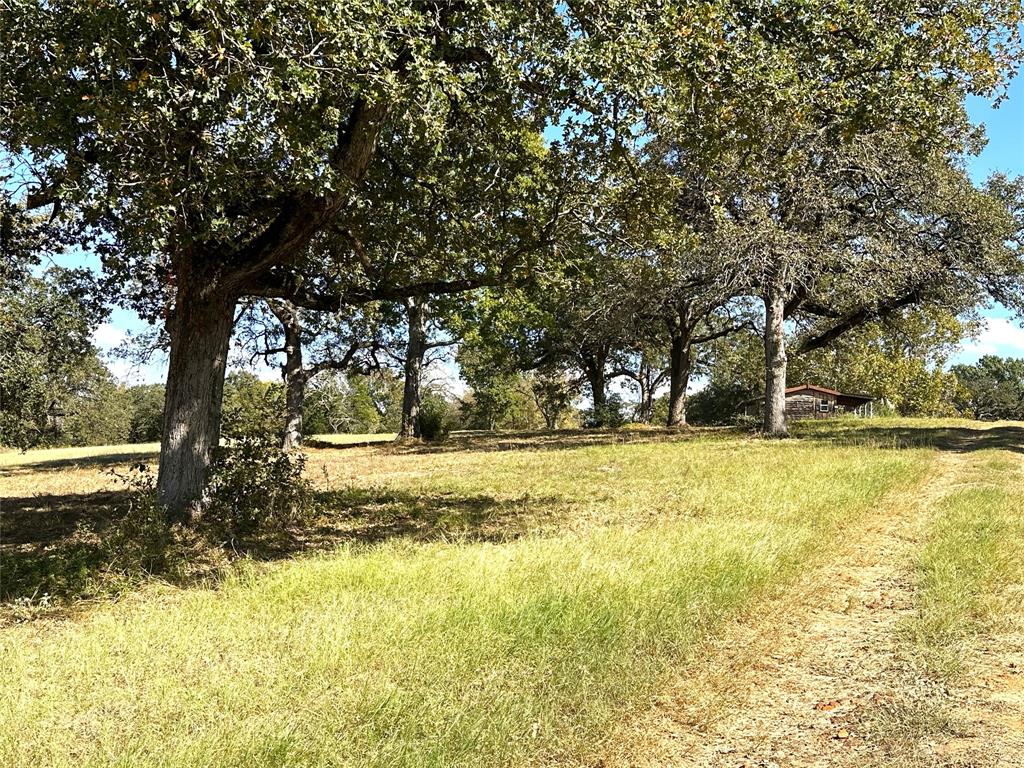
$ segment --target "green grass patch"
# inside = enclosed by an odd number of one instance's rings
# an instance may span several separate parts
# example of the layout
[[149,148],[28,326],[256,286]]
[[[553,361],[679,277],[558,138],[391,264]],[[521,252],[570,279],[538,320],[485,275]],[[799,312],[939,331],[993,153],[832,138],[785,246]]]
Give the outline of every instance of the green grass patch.
[[911,655],[930,676],[945,680],[955,678],[963,669],[976,637],[1010,607],[1010,602],[1020,603],[1020,587],[1024,579],[1024,521],[1021,517],[1020,499],[1024,486],[1020,481],[1020,462],[1002,453],[984,452],[974,457],[965,478],[970,484],[953,491],[938,503],[938,511],[918,561],[918,580],[915,614],[906,627]]
[[[848,445],[824,447],[811,441],[751,441],[732,436],[648,445],[610,445],[558,450],[372,455],[374,485],[348,480],[339,492],[378,505],[360,514],[435,521],[431,537],[395,537],[373,545],[355,541],[328,553],[272,564],[238,566],[216,590],[150,588],[73,621],[31,623],[0,629],[0,764],[66,766],[512,766],[594,758],[613,724],[632,708],[642,707],[715,626],[826,553],[843,528],[876,505],[888,490],[920,479],[931,454]],[[476,537],[482,519],[509,536]],[[490,504],[504,517],[488,516]]]

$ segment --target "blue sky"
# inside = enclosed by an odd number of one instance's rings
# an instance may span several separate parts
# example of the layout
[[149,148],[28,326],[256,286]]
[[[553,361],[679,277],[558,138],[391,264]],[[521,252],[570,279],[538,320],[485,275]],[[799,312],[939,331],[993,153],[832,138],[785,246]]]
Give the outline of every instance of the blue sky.
[[[966,105],[973,121],[984,124],[989,141],[984,151],[977,157],[969,158],[968,167],[974,180],[980,184],[993,172],[999,171],[1014,175],[1024,174],[1024,74],[1017,76],[1010,85],[1008,98],[996,108],[987,100],[972,97]],[[985,323],[977,339],[966,339],[950,363],[970,363],[987,354],[1024,358],[1024,329],[1004,308],[997,306],[984,310]],[[109,321],[97,330],[95,340],[101,350],[108,351],[119,345],[128,334],[146,328],[137,316],[129,310],[114,309]],[[163,381],[166,361],[156,360],[140,369],[134,369],[125,362],[111,359],[109,363],[116,375],[127,383]],[[95,268],[99,266],[95,259],[74,252],[56,260],[65,265],[85,265]],[[276,370],[267,369],[260,372],[267,377],[276,377]]]
[[[1010,85],[1008,98],[996,108],[988,101],[971,97],[966,104],[972,121],[985,125],[988,143],[981,155],[969,159],[968,168],[976,183],[980,183],[993,173],[999,171],[1012,175],[1024,175],[1024,74],[1019,74]],[[1013,319],[1005,308],[997,306],[984,311],[985,325],[977,339],[966,339],[950,363],[972,363],[985,354],[1024,358],[1024,330],[1019,321]]]

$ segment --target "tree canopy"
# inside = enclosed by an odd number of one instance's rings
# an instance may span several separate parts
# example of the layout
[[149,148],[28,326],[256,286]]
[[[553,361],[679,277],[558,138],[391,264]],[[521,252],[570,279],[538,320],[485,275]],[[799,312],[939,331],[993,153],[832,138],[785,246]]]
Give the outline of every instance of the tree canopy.
[[[225,376],[238,303],[261,299],[303,323],[293,338],[332,357],[360,310],[378,301],[406,309],[406,384],[418,377],[426,318],[437,296],[460,297],[453,315],[466,363],[509,381],[531,370],[549,403],[563,402],[575,379],[587,381],[597,424],[612,380],[623,377],[640,390],[639,418],[651,418],[656,390],[668,381],[670,424],[685,422],[687,386],[704,346],[757,326],[762,336],[766,432],[785,433],[784,394],[789,358],[827,347],[854,330],[924,304],[955,315],[990,300],[1022,310],[1021,183],[997,176],[982,190],[969,183],[961,160],[984,140],[965,115],[963,101],[972,93],[998,99],[1020,59],[1022,8],[1016,0],[788,0],[767,4],[736,0],[545,0],[520,4],[476,0],[194,1],[144,7],[91,0],[13,0],[0,11],[0,149],[4,163],[0,223],[5,257],[72,245],[100,255],[106,295],[163,327],[169,353],[158,490],[160,502],[180,520],[201,512],[203,487],[220,435]],[[496,386],[477,386],[480,400],[509,398]]]
[[59,424],[71,399],[90,386],[98,372],[106,373],[97,359],[91,334],[108,313],[97,296],[90,274],[83,271],[52,268],[38,278],[23,273],[18,280],[0,280],[0,444],[26,447],[58,433]]

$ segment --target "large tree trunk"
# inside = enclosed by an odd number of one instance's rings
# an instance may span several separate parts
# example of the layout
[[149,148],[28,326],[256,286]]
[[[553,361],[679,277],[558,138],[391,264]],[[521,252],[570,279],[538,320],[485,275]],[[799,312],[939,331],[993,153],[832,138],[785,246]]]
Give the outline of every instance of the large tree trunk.
[[587,354],[583,356],[584,369],[591,391],[595,421],[595,426],[600,427],[607,426],[607,415],[606,411],[607,401],[607,376],[605,368],[605,360],[603,356]]
[[[375,153],[376,143],[388,111],[388,102],[369,103],[361,98],[356,101],[328,161],[344,182],[331,196],[315,200],[309,205],[293,205],[289,195],[287,206],[237,257],[235,270],[222,263],[224,283],[193,272],[189,257],[181,255],[173,270],[177,285],[174,314],[168,321],[171,348],[166,390],[163,434],[157,490],[158,500],[173,518],[184,519],[198,511],[208,468],[219,441],[223,385],[236,300],[254,288],[261,288],[272,267],[290,262],[338,213],[347,198],[348,186],[356,184],[364,175]],[[230,290],[217,288],[230,283]]]
[[654,403],[653,396],[654,388],[648,379],[641,383],[641,390],[637,415],[639,423],[649,424],[652,418]]
[[671,340],[670,361],[670,381],[667,426],[684,426],[686,422],[686,402],[688,385],[693,365],[693,357],[692,353],[694,324],[690,302],[679,303],[666,318]]
[[787,358],[784,327],[785,303],[784,280],[777,274],[772,274],[766,282],[764,291],[765,317],[764,343],[765,355],[765,395],[763,429],[767,436],[783,437],[788,434],[785,413],[786,396]]
[[165,507],[170,518],[185,521],[200,511],[199,506],[207,478],[207,471],[219,442],[222,398],[227,356],[233,327],[235,296],[205,295],[187,279],[181,279],[173,313],[168,322],[170,348],[157,493],[159,503]]
[[670,382],[667,426],[686,426],[686,416],[687,392],[693,365],[691,336],[687,329],[678,328],[673,330],[670,358]]
[[284,333],[285,364],[282,371],[285,388],[285,420],[282,444],[283,451],[290,451],[301,447],[305,393],[308,376],[303,366],[303,354],[301,334],[302,330],[301,310],[289,302],[281,301],[268,301],[271,310],[281,323]]
[[420,385],[423,362],[427,347],[427,325],[429,314],[429,307],[426,300],[416,297],[405,298],[408,328],[408,337],[404,368],[404,384],[401,422],[398,439],[407,440],[420,436],[418,413],[420,400]]
[[307,380],[306,373],[300,369],[296,373],[288,375],[285,381],[285,426],[282,438],[282,449],[287,452],[299,449],[302,447],[304,404]]

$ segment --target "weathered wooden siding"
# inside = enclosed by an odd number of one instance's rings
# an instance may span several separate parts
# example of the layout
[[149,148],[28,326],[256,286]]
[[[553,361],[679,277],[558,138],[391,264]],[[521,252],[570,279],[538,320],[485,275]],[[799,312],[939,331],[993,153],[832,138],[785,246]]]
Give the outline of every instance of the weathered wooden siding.
[[[834,396],[823,393],[800,392],[788,395],[786,399],[786,412],[787,418],[794,419],[828,418],[836,415],[836,405]],[[827,411],[820,410],[822,401],[827,402]]]
[[[801,388],[786,395],[786,415],[788,419],[826,419],[845,414],[854,414],[864,417],[873,415],[873,405],[870,400],[864,401],[863,396],[838,394],[812,389]],[[763,413],[763,403],[760,399],[744,402],[741,413],[749,417],[760,417]],[[822,410],[823,403],[827,405],[826,409]]]

